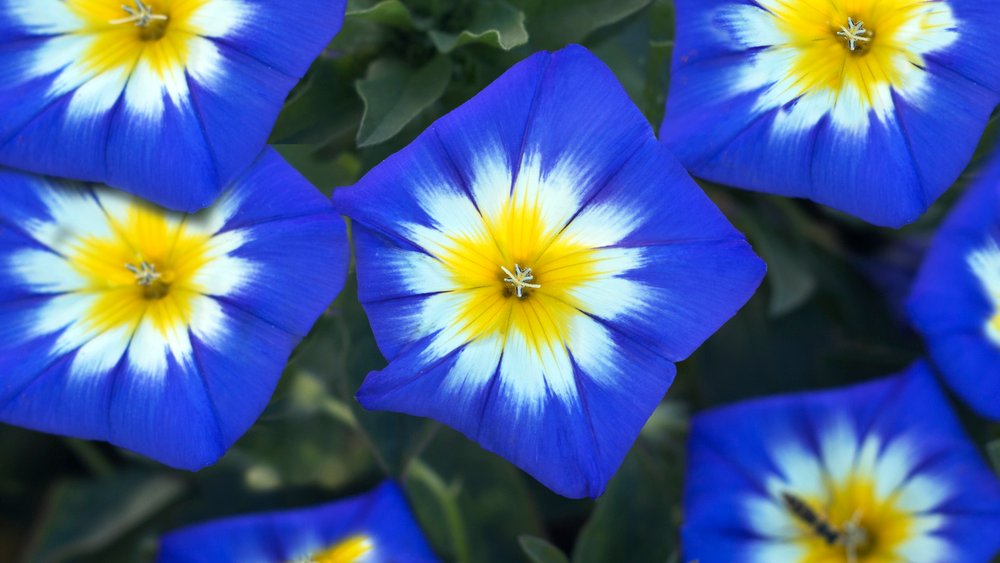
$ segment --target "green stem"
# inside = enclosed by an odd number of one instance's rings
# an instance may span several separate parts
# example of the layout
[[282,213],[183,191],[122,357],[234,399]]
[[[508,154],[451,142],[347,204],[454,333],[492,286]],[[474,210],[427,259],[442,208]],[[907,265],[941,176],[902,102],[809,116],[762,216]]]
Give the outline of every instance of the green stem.
[[401,478],[404,482],[408,477],[409,473],[413,464],[430,445],[438,435],[443,425],[436,421],[431,421],[427,425],[424,433],[413,449],[409,452],[401,474]]
[[66,445],[93,476],[100,477],[111,475],[114,471],[114,466],[100,450],[91,442],[70,438],[64,438],[63,440]]
[[413,480],[421,483],[429,490],[438,501],[445,518],[449,532],[453,554],[458,563],[472,563],[471,555],[463,519],[457,499],[460,487],[456,485],[449,486],[444,481],[431,467],[419,459],[414,459],[410,468],[410,476]]

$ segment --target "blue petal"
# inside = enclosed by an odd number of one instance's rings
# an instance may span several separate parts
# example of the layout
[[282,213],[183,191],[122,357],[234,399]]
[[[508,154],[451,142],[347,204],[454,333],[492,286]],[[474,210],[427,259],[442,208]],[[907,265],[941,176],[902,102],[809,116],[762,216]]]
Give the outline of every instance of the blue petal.
[[645,315],[627,315],[614,323],[618,330],[650,345],[672,361],[682,361],[734,315],[751,297],[764,277],[766,266],[754,253],[742,234],[735,229],[662,145],[649,144],[637,151],[587,204],[594,206],[606,205],[642,211],[629,235],[611,248],[641,248],[645,265],[622,275],[625,279],[635,280],[647,288]]
[[[47,317],[43,309],[75,288],[26,284],[20,269],[26,264],[17,260],[18,252],[51,252],[31,235],[33,226],[53,220],[43,197],[55,190],[79,189],[75,197],[87,202],[94,194],[84,186],[0,170],[0,350],[0,421],[69,436],[107,440],[181,469],[196,469],[216,461],[253,423],[266,406],[293,349],[342,288],[349,256],[344,221],[333,212],[332,205],[274,152],[269,149],[211,212],[225,218],[220,232],[242,230],[244,245],[229,256],[251,262],[249,280],[234,294],[199,298],[191,325],[174,338],[191,342],[191,354],[168,354],[163,372],[153,376],[139,368],[146,352],[158,353],[165,337],[146,338],[149,349],[137,347],[135,334],[114,366],[91,361],[85,365],[99,371],[82,375],[72,368],[86,348],[64,350],[55,344],[67,327],[49,326],[40,332],[35,325]],[[112,364],[117,356],[105,355],[102,361]],[[59,320],[69,323],[75,318],[69,313]]]
[[959,176],[971,159],[980,139],[980,132],[997,104],[997,94],[1000,84],[989,90],[981,84],[963,77],[950,68],[939,65],[931,60],[926,65],[929,72],[927,88],[935,92],[935,96],[927,96],[924,107],[918,108],[894,93],[898,122],[913,156],[913,164],[919,175],[917,179],[927,207],[945,191]]
[[[187,106],[175,107],[164,94],[164,113],[157,119],[147,118],[132,112],[121,99],[109,115],[110,123],[106,138],[107,173],[104,177],[84,179],[107,183],[171,209],[194,211],[210,205],[218,196],[222,187],[232,179],[220,176],[219,165],[208,144],[203,127],[194,107]],[[37,142],[36,151],[45,153],[41,146],[62,135],[75,133],[52,130],[33,135],[21,132],[25,136]],[[244,160],[243,166],[249,164],[250,160]]]
[[311,550],[323,549],[357,534],[363,534],[373,538],[380,561],[391,561],[403,563],[432,563],[436,560],[410,511],[402,491],[393,482],[388,482],[370,493],[312,508],[243,516],[215,521],[189,527],[168,534],[162,539],[158,561],[162,563],[207,563],[219,561],[253,561],[284,562],[309,555]]
[[[357,396],[365,407],[392,410],[439,419],[513,462],[562,495],[599,496],[670,383],[675,371],[671,361],[684,358],[742,306],[762,279],[764,267],[746,243],[653,136],[648,125],[607,68],[579,46],[550,54],[542,52],[520,63],[476,97],[430,127],[415,142],[375,168],[354,187],[335,193],[336,206],[354,220],[360,296],[389,367],[370,375]],[[587,233],[600,230],[605,213],[620,223],[611,242],[592,245],[636,267],[620,274],[622,284],[642,295],[629,313],[595,310],[582,315],[575,337],[611,351],[569,349],[569,359],[557,366],[528,360],[523,367],[513,351],[494,348],[480,356],[487,337],[430,354],[426,350],[435,336],[419,325],[423,307],[442,291],[432,278],[436,259],[409,236],[415,226],[444,230],[418,200],[424,192],[474,211],[491,208],[526,177],[533,182],[536,175],[544,180],[557,175],[576,192],[555,204],[565,216],[555,227]],[[515,367],[541,387],[522,390],[500,366]]]
[[963,432],[926,365],[917,364],[901,375],[838,390],[768,398],[716,409],[696,417],[690,438],[685,503],[685,557],[719,561],[722,554],[748,553],[761,538],[746,518],[745,499],[769,495],[768,480],[782,473],[772,455],[776,448],[793,441],[806,449],[806,453],[820,457],[819,444],[826,427],[833,421],[846,421],[858,437],[877,436],[885,442],[904,436],[916,450],[910,462],[913,472],[905,478],[930,477],[946,485],[948,498],[934,510],[945,517],[945,527],[934,534],[947,539],[963,561],[985,560],[980,554],[994,554],[1000,547],[1000,537],[973,533],[977,526],[995,527],[1000,521],[1000,484]]
[[[126,359],[111,376],[108,391],[110,398],[110,433],[106,438],[112,443],[153,458],[173,467],[194,470],[200,469],[222,457],[227,447],[220,428],[221,421],[228,413],[217,412],[209,396],[205,376],[194,366],[178,364],[171,355],[168,359],[168,370],[161,380],[153,380],[146,374],[129,369]],[[86,397],[75,397],[77,401],[89,403]],[[87,404],[92,409],[100,405]]]
[[[586,373],[577,359],[573,359],[578,395],[569,403],[551,393],[538,404],[526,405],[517,401],[499,380],[499,358],[484,358],[483,362],[492,361],[497,375],[484,385],[458,385],[447,380],[463,377],[454,369],[465,346],[429,364],[422,356],[432,337],[415,342],[392,361],[385,370],[370,373],[356,396],[365,408],[387,410],[434,418],[458,430],[488,450],[504,457],[559,494],[572,498],[595,497],[602,495],[608,481],[618,469],[646,421],[669,388],[675,373],[673,364],[647,347],[616,333],[612,338],[616,353],[601,373]],[[525,373],[523,377],[541,377],[542,367],[535,373]]]
[[163,94],[163,115],[141,115],[132,108],[121,91],[105,90],[107,110],[94,110],[85,117],[68,118],[67,108],[78,89],[54,96],[52,86],[62,69],[47,68],[47,76],[32,76],[27,70],[45,44],[62,37],[59,30],[23,29],[13,16],[13,6],[0,6],[0,57],[6,62],[0,70],[0,111],[6,116],[0,127],[0,163],[39,173],[113,185],[171,209],[194,211],[208,206],[231,181],[251,164],[262,148],[286,96],[338,30],[343,20],[346,2],[314,0],[296,3],[295,8],[259,0],[245,3],[246,19],[236,26],[232,36],[204,38],[192,55],[218,60],[213,73],[201,72],[210,65],[189,65],[181,80],[186,82],[188,93],[176,101]]
[[232,256],[249,260],[260,266],[244,288],[237,294],[227,298],[231,303],[292,334],[302,337],[308,333],[317,319],[343,287],[350,257],[344,221],[335,214],[329,200],[324,197],[274,152],[270,148],[250,173],[235,184],[234,191],[244,203],[222,228],[222,232],[237,230],[245,231],[248,239]]
[[210,150],[217,175],[226,182],[230,181],[245,169],[247,163],[255,159],[264,145],[287,95],[299,79],[280,72],[226,46],[220,46],[219,51],[226,69],[226,77],[209,87],[200,84],[194,79],[189,80],[192,103]]
[[960,75],[972,83],[1000,93],[1000,60],[995,55],[994,45],[1000,42],[1000,29],[995,25],[998,9],[996,2],[975,0],[947,0],[959,24],[959,33],[955,44],[947,51],[931,53],[925,56],[927,60]]
[[1000,175],[1000,161],[995,154],[987,167],[981,171],[966,195],[954,209],[937,234],[914,283],[908,302],[908,309],[915,328],[924,336],[934,360],[950,386],[979,413],[993,419],[1000,419],[1000,347],[991,341],[985,331],[986,324],[997,312],[981,282],[968,263],[971,254],[982,249],[992,240],[1000,240],[1000,212],[996,178]]
[[786,117],[802,101],[794,100],[782,107],[766,110],[754,107],[764,90],[741,92],[736,85],[761,47],[724,14],[742,5],[764,9],[745,1],[679,2],[677,8],[679,25],[671,75],[671,90],[660,136],[694,175],[727,185],[781,195],[807,198],[880,225],[897,227],[917,219],[957,178],[970,159],[991,112],[1000,97],[1000,63],[981,49],[1000,40],[997,29],[983,22],[995,19],[1000,7],[973,2],[949,2],[959,23],[956,42],[947,49],[927,55],[921,70],[927,80],[919,107],[892,91],[895,113],[881,120],[871,113],[867,132],[849,133],[831,124],[829,116],[802,130],[780,132],[775,120]]
[[248,6],[248,16],[234,31],[232,35],[219,42],[297,80],[304,75],[320,50],[325,47],[342,27],[347,4],[347,0],[296,0],[294,4],[264,0],[252,0],[245,2]]

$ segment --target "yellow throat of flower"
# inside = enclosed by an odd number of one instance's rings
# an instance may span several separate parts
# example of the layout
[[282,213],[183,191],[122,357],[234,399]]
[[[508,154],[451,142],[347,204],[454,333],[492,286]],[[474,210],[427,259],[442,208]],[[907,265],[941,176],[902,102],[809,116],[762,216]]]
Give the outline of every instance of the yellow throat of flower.
[[95,331],[104,332],[124,327],[133,331],[145,319],[151,320],[158,332],[165,335],[189,324],[194,299],[203,291],[197,282],[197,275],[213,257],[210,236],[190,229],[176,217],[134,200],[128,208],[123,220],[114,222],[112,238],[85,238],[74,244],[74,252],[68,257],[71,265],[87,283],[86,291],[98,296],[83,321]]
[[946,48],[957,39],[959,26],[948,3],[937,0],[758,0],[761,8],[739,9],[739,22],[750,45],[767,47],[755,56],[756,65],[747,79],[751,87],[758,87],[757,81],[763,76],[775,81],[761,100],[762,108],[782,107],[797,100],[809,123],[815,123],[821,115],[832,112],[835,124],[848,128],[864,130],[870,111],[885,120],[894,113],[893,92],[911,100],[922,94],[927,78],[925,54]]
[[124,0],[79,0],[66,0],[70,10],[85,24],[78,33],[93,38],[80,62],[93,73],[116,71],[130,73],[140,61],[146,63],[161,77],[185,67],[191,51],[191,42],[200,31],[195,24],[196,14],[209,0]]
[[793,491],[782,492],[782,499],[786,509],[793,515],[802,532],[799,542],[804,549],[803,563],[821,561],[844,561],[848,563],[885,563],[901,561],[896,551],[911,535],[914,529],[912,516],[898,506],[898,500],[894,495],[878,500],[874,485],[870,480],[857,476],[850,476],[843,482],[831,488],[830,497],[825,500],[797,496]]

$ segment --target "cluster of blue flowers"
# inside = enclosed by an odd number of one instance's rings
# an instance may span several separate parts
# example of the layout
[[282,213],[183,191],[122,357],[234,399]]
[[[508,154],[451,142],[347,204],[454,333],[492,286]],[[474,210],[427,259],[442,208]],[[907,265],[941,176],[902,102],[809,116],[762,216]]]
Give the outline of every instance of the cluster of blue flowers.
[[[530,56],[351,186],[326,199],[264,144],[285,97],[341,26],[345,0],[0,0],[0,165],[0,233],[0,421],[48,432],[111,442],[175,467],[195,471],[220,459],[265,408],[292,351],[343,287],[350,255],[343,218],[350,217],[361,299],[388,367],[369,374],[357,396],[363,406],[442,420],[566,497],[599,497],[687,357],[749,301],[765,274],[765,265],[689,175],[751,190],[808,198],[882,226],[911,223],[960,176],[1000,98],[1000,59],[989,52],[1000,43],[1000,3],[971,0],[676,0],[678,23],[667,116],[659,139],[609,70],[581,46]],[[759,400],[701,414],[693,423],[685,505],[685,558],[703,561],[988,561],[1000,548],[1000,483],[966,439],[928,364],[920,363],[901,375],[841,390]],[[939,233],[913,291],[911,314],[945,380],[982,415],[1000,420],[1000,154]],[[435,561],[396,485],[389,483],[369,495],[319,508],[215,522],[171,534],[162,541],[162,561]]]

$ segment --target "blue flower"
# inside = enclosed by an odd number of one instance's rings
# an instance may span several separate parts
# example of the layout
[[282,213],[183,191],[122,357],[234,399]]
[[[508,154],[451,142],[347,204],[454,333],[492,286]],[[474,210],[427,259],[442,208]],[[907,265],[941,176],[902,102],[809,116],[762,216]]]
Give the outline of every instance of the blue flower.
[[683,533],[686,560],[714,562],[842,561],[858,563],[888,561],[939,562],[987,562],[1000,548],[1000,483],[970,443],[927,367],[918,363],[900,375],[839,390],[774,397],[718,409],[696,417],[690,436]]
[[0,170],[0,421],[52,433],[108,441],[179,468],[197,469],[215,461],[244,433],[264,409],[291,352],[343,286],[348,255],[344,224],[327,200],[270,150],[225,192],[215,205],[193,216],[169,212],[130,195],[107,188]]
[[310,562],[321,563],[432,563],[437,561],[410,512],[402,492],[394,483],[388,482],[367,494],[313,508],[236,517],[193,526],[167,534],[162,540],[158,561],[162,563],[215,563],[219,562],[264,563]]
[[911,291],[908,307],[915,328],[924,336],[932,357],[948,383],[963,399],[982,415],[1000,421],[1000,153],[973,181],[968,192],[940,228],[927,254]]
[[354,220],[360,296],[389,367],[369,375],[357,396],[364,406],[436,418],[511,461],[560,494],[575,497],[600,495],[675,375],[674,363],[687,357],[749,299],[764,274],[764,264],[664,148],[607,67],[581,47],[572,46],[553,54],[539,53],[517,65],[465,105],[435,123],[411,145],[383,162],[353,187],[335,193],[335,205]]
[[1000,60],[990,49],[1000,43],[1000,4],[975,0],[834,0],[819,2],[812,0],[677,0],[677,37],[667,112],[660,135],[694,175],[730,185],[787,196],[804,197],[884,226],[899,226],[914,220],[957,179],[971,156],[993,108],[1000,99]]
[[289,91],[340,28],[346,0],[0,0],[0,164],[50,175],[108,184],[172,209],[192,212],[208,206],[259,154]]

